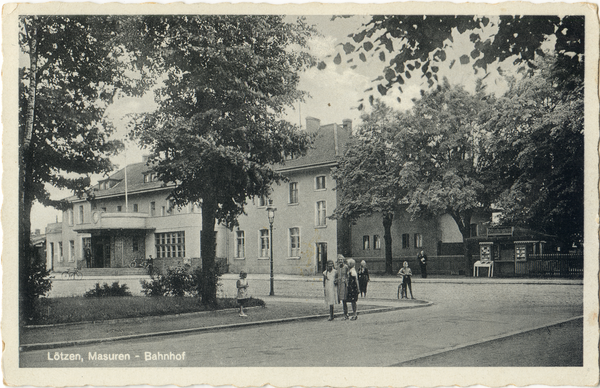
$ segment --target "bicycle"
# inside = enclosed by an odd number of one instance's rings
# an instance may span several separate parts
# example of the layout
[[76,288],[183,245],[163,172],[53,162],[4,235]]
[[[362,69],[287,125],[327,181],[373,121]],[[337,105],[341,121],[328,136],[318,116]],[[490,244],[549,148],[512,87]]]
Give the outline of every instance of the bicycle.
[[144,259],[134,259],[130,262],[129,267],[132,268],[140,267],[143,268],[149,268],[151,264],[151,261],[148,259],[142,258]]
[[78,269],[74,268],[70,268],[63,272],[62,271],[62,276],[61,274],[62,279],[71,279],[75,280],[75,279],[79,280],[83,279],[83,273]]

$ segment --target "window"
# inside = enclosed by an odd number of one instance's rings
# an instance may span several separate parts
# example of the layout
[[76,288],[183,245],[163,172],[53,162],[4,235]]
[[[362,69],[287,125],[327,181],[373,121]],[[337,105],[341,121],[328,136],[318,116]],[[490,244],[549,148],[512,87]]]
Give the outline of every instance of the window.
[[423,246],[422,235],[419,233],[415,233],[414,236],[414,247],[416,248],[420,248]]
[[105,207],[103,207],[101,208],[102,212],[107,212],[107,208]]
[[63,262],[64,261],[63,250],[63,246],[62,242],[58,242],[59,250],[58,254],[59,254],[58,260],[59,262]]
[[265,207],[267,203],[267,200],[265,196],[260,196],[258,202],[258,206],[261,207]]
[[69,243],[69,256],[68,261],[70,262],[74,262],[75,260],[75,245],[74,240],[70,240]]
[[144,174],[144,183],[148,183],[159,180],[158,179],[158,177],[156,173],[146,173],[148,174]]
[[54,255],[55,255],[54,243],[51,242],[50,245],[50,257],[52,261],[53,263],[55,259]]
[[403,249],[407,249],[410,248],[410,235],[408,234],[402,234],[402,247]]
[[133,212],[138,212],[138,204],[133,204]]
[[245,232],[243,231],[237,231],[236,234],[236,248],[235,252],[236,258],[244,258],[245,256]]
[[132,246],[132,251],[135,252],[139,251],[139,243],[138,239],[134,238],[133,237]]
[[316,205],[317,209],[316,210],[316,225],[319,226],[326,226],[326,201],[318,201]]
[[161,216],[165,216],[166,214],[166,208],[167,207],[163,206],[161,208]]
[[150,204],[150,216],[154,217],[156,212],[156,202],[152,201]]
[[290,257],[300,257],[300,229],[297,227],[289,229],[290,247]]
[[261,229],[259,233],[260,233],[260,248],[259,257],[264,258],[268,258],[269,256],[269,230],[267,229]]
[[381,240],[379,235],[374,235],[373,238],[373,249],[378,250],[382,249],[381,248]]
[[370,237],[368,235],[364,235],[366,236],[363,236],[363,250],[369,250],[370,248]]
[[117,207],[117,212],[122,212],[122,207],[123,206],[119,205]]
[[477,237],[478,235],[478,225],[476,224],[470,224],[470,237]]
[[69,209],[68,212],[68,222],[70,226],[73,226],[74,224],[74,213],[72,209]]
[[185,232],[181,231],[182,232],[156,233],[155,238],[156,254],[158,258],[173,257],[185,257]]
[[316,190],[325,190],[326,188],[326,177],[324,176],[317,176],[315,179],[315,186]]
[[84,223],[84,209],[83,205],[80,205],[79,208],[79,223],[82,224]]
[[297,204],[298,202],[298,183],[296,182],[290,182],[289,185],[289,203],[292,204]]

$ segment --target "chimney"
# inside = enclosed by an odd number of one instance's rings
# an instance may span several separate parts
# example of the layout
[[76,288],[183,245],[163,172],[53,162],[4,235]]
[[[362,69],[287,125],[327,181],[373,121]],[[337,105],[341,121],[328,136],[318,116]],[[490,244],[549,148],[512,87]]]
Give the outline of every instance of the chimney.
[[350,119],[345,119],[341,122],[343,123],[342,127],[350,133],[348,134],[351,134],[352,128],[352,120]]
[[306,119],[306,131],[309,133],[313,133],[317,132],[320,127],[320,119],[318,119],[313,117],[307,116]]
[[40,235],[41,231],[40,229],[35,229],[34,235],[35,234],[36,235]]
[[143,155],[142,157],[142,161],[145,165],[148,162],[149,156],[150,155],[145,154],[147,155]]

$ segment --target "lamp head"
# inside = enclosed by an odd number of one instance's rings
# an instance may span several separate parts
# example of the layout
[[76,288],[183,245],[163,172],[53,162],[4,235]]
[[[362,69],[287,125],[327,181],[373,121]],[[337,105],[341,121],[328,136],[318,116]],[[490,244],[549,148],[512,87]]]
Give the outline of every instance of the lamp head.
[[271,206],[270,206],[266,208],[268,216],[269,222],[271,224],[273,224],[274,220],[275,212],[277,209]]

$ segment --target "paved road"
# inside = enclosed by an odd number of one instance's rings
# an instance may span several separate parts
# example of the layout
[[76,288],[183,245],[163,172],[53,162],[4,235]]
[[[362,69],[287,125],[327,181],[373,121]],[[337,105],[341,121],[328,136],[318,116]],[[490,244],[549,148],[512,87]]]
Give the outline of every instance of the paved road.
[[[569,320],[583,314],[583,287],[579,285],[478,283],[446,283],[420,282],[415,278],[414,291],[416,298],[432,301],[435,305],[426,308],[360,316],[358,321],[308,321],[199,334],[100,344],[86,347],[24,352],[20,359],[22,367],[137,366],[341,366],[392,366],[462,347]],[[302,295],[320,297],[323,289],[319,282],[294,281],[284,282],[276,282],[276,295]],[[368,296],[386,298],[395,297],[396,282],[371,282]],[[268,279],[251,279],[250,285],[255,295],[260,297],[268,292]],[[130,359],[122,361],[101,361],[88,359],[94,354],[129,354]],[[576,353],[581,346],[580,328],[576,326],[560,334],[574,339],[572,351]],[[53,361],[55,352],[80,355],[83,361]],[[152,357],[159,358],[159,353],[181,359],[152,361]],[[223,293],[229,294],[232,280],[224,280]],[[446,366],[455,366],[451,358],[442,363]],[[544,341],[538,341],[537,346],[544,347]],[[144,360],[147,354],[151,360]]]

